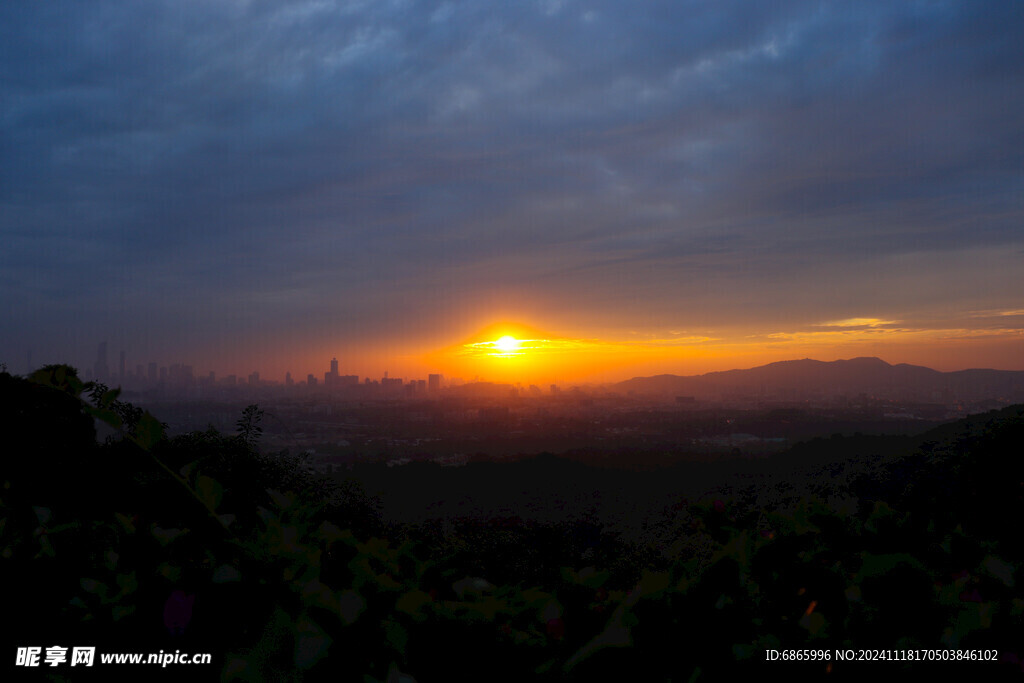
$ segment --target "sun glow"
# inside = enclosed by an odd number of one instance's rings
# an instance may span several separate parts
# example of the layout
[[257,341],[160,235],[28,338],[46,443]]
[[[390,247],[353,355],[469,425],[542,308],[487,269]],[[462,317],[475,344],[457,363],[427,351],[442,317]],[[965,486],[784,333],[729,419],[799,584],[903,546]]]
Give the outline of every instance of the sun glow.
[[521,342],[513,337],[507,335],[500,338],[494,342],[494,348],[504,353],[512,353],[518,350]]
[[[468,376],[485,377],[488,381],[545,383],[567,381],[582,377],[592,378],[611,373],[617,368],[641,360],[650,362],[667,354],[669,348],[673,357],[680,353],[672,344],[682,344],[687,347],[697,343],[697,338],[689,336],[647,340],[643,342],[606,340],[560,335],[517,323],[498,323],[483,329],[461,343],[439,351],[429,359],[451,376]],[[701,336],[698,341],[702,344],[709,339]]]
[[528,351],[533,351],[539,348],[538,343],[547,340],[520,339],[507,334],[495,339],[467,344],[464,347],[465,351],[472,355],[488,358],[500,358],[507,359],[521,357]]

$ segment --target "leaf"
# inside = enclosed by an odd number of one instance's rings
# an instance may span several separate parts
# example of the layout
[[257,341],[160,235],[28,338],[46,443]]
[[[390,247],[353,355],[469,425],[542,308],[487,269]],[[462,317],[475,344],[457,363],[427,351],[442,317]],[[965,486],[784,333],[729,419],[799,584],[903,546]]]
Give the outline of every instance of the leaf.
[[345,540],[355,538],[350,530],[343,530],[330,522],[324,521],[318,529],[317,534],[321,539],[328,541]]
[[254,673],[248,676],[244,675],[250,668],[249,660],[243,657],[237,656],[233,656],[227,663],[221,673],[223,680],[253,680],[255,676]]
[[282,510],[288,509],[294,501],[294,496],[287,494],[282,494],[281,492],[271,489],[267,489],[267,492],[276,506]]
[[116,429],[120,429],[122,425],[122,421],[119,415],[115,412],[106,408],[94,408],[84,404],[83,409],[86,413],[95,418]]
[[325,631],[307,615],[303,614],[297,619],[295,627],[295,664],[300,669],[307,669],[313,666],[326,655],[332,641]]
[[115,622],[132,615],[135,610],[134,606],[128,605],[118,605],[113,608],[112,613],[112,617]]
[[409,636],[405,628],[394,620],[388,619],[383,624],[387,642],[399,653],[404,654],[408,643]]
[[337,598],[331,589],[316,578],[312,578],[304,583],[301,588],[300,594],[302,599],[306,605],[321,607],[330,611],[337,611],[339,607]]
[[748,644],[735,643],[732,647],[733,656],[738,660],[749,660],[755,655],[755,646]]
[[348,590],[343,592],[338,596],[339,612],[342,619],[347,625],[351,625],[364,610],[366,606],[366,602],[359,593],[354,590]]
[[598,571],[595,567],[590,566],[580,570],[577,576],[578,580],[588,587],[594,589],[601,587],[610,577],[610,572],[606,570],[602,571]]
[[479,596],[494,589],[493,585],[485,579],[478,577],[466,577],[453,583],[452,588],[460,600],[475,596]]
[[157,573],[172,583],[177,583],[180,579],[182,572],[181,568],[175,565],[172,565],[168,563],[162,563],[157,568]]
[[991,628],[993,616],[996,610],[996,603],[968,603],[953,620],[954,629],[953,633],[954,643],[958,643],[965,637],[973,632],[987,630]]
[[278,530],[280,527],[280,521],[276,514],[261,506],[257,507],[257,514],[268,528],[273,524]]
[[136,428],[135,433],[134,442],[144,450],[149,451],[163,438],[164,434],[163,425],[147,411],[140,419]]
[[402,595],[396,602],[395,607],[397,610],[408,614],[418,621],[424,620],[426,617],[421,611],[423,607],[431,602],[430,595],[420,590],[413,590]]
[[522,597],[528,605],[540,608],[552,598],[551,594],[543,591],[538,588],[531,588],[522,591]]
[[1013,588],[1015,584],[1014,575],[1015,568],[1010,564],[993,555],[989,555],[982,561],[982,567],[986,573],[999,580],[1007,587]]
[[131,573],[119,574],[116,577],[116,582],[121,591],[121,595],[128,595],[135,592],[138,588],[138,583],[136,574],[133,570]]
[[376,582],[377,586],[385,590],[398,590],[402,588],[402,584],[397,581],[390,574],[384,573],[382,574],[377,574],[372,578]]
[[47,521],[49,521],[52,516],[52,511],[48,508],[37,506],[33,506],[33,511],[35,514],[40,525],[45,525]]
[[624,622],[624,610],[620,609],[610,618],[606,628],[589,642],[578,650],[563,666],[563,670],[567,672],[581,662],[587,659],[599,651],[611,647],[627,647],[633,644],[630,629]]
[[397,663],[391,662],[386,683],[416,683],[416,680],[412,676],[402,672],[398,667]]
[[119,558],[118,554],[112,550],[105,552],[104,559],[104,566],[109,570],[113,571],[117,566]]
[[900,553],[881,555],[866,553],[862,553],[863,563],[858,575],[861,580],[867,578],[886,575],[901,564],[906,564],[916,569],[924,570],[923,565],[914,557],[906,553]]
[[540,609],[538,613],[541,621],[545,622],[545,623],[556,619],[560,619],[563,615],[563,609],[557,600],[551,599]]
[[750,540],[748,531],[744,530],[739,534],[733,537],[725,546],[722,551],[723,555],[736,560],[741,567],[745,568],[749,566],[750,555],[749,550]]
[[645,569],[638,585],[639,590],[641,595],[646,596],[654,595],[663,591],[669,586],[670,580],[670,576],[668,572],[652,572]]
[[222,499],[223,495],[223,488],[220,483],[208,476],[202,475],[197,479],[196,486],[196,490],[200,499],[209,510],[215,511]]
[[120,513],[115,513],[115,517],[127,533],[131,535],[135,533],[135,526],[130,517],[124,514]]
[[153,525],[151,532],[154,537],[159,541],[162,546],[165,546],[188,532],[188,530],[183,530],[175,528],[171,529],[164,529],[155,525]]
[[225,564],[223,564],[214,571],[211,579],[213,583],[226,583],[240,581],[241,579],[241,573],[235,567]]
[[813,612],[809,614],[804,614],[799,621],[800,626],[808,630],[812,636],[824,635],[823,630],[826,624],[826,619],[820,612]]

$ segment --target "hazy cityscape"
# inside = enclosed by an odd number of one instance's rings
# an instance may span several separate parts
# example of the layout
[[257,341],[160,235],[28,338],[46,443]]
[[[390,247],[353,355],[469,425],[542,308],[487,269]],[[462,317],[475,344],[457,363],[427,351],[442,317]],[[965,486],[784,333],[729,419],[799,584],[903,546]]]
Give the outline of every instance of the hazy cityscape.
[[288,372],[282,380],[262,377],[257,369],[245,377],[195,372],[191,365],[149,363],[130,366],[123,351],[112,369],[104,343],[100,343],[94,365],[82,375],[121,390],[120,397],[160,415],[172,435],[213,428],[230,433],[244,406],[257,403],[266,413],[261,449],[302,454],[309,470],[330,475],[364,464],[383,463],[391,467],[417,462],[432,462],[451,467],[474,462],[530,458],[541,452],[557,453],[583,463],[645,469],[718,456],[761,457],[784,451],[800,441],[837,434],[916,434],[947,421],[1024,401],[1024,372],[976,371],[945,374],[914,366],[894,367],[876,358],[824,363],[806,360],[688,378],[662,375],[610,384],[539,385],[446,377],[434,372],[425,378],[363,377],[346,373],[337,357],[325,362],[323,372],[296,379]]

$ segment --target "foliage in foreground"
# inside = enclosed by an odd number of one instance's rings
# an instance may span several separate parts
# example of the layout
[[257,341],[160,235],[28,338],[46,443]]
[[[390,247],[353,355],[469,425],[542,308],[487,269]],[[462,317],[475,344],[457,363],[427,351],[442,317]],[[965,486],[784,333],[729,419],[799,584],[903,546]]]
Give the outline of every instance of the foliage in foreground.
[[[718,680],[743,668],[763,671],[765,649],[822,648],[945,648],[998,650],[1001,662],[967,663],[987,678],[1020,673],[1024,627],[1022,552],[1015,524],[1024,509],[1024,473],[1017,452],[1024,427],[1020,406],[928,434],[917,450],[851,477],[844,491],[773,491],[770,506],[755,506],[744,495],[680,505],[674,513],[687,532],[672,552],[602,541],[604,552],[557,546],[575,535],[520,528],[457,529],[456,534],[386,527],[356,490],[343,491],[306,471],[297,457],[258,454],[259,408],[245,411],[236,437],[209,430],[168,439],[158,419],[123,402],[107,388],[80,382],[71,368],[50,365],[28,381],[0,373],[0,417],[7,448],[0,498],[0,570],[11,586],[33,595],[31,607],[15,614],[17,645],[94,643],[113,651],[215,652],[209,676],[224,681],[538,679]],[[534,574],[529,581],[478,573],[480,553],[513,562],[511,555],[566,561],[556,572]],[[96,444],[95,419],[115,428],[117,436]],[[827,675],[827,666],[804,663],[790,673]],[[863,670],[833,663],[832,676]],[[916,666],[887,662],[887,671]]]

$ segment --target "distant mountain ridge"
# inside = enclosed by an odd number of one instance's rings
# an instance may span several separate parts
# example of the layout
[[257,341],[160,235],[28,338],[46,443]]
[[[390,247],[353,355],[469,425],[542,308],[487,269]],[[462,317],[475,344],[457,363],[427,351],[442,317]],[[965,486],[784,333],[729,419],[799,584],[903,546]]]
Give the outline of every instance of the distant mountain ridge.
[[927,367],[904,364],[892,365],[876,357],[860,357],[829,362],[807,359],[776,362],[753,368],[714,372],[692,376],[663,375],[630,379],[614,385],[613,390],[641,395],[712,397],[725,397],[736,395],[790,398],[866,395],[881,398],[936,401],[965,400],[1024,401],[1024,371],[1007,371],[987,369],[973,369],[951,372],[941,372]]

